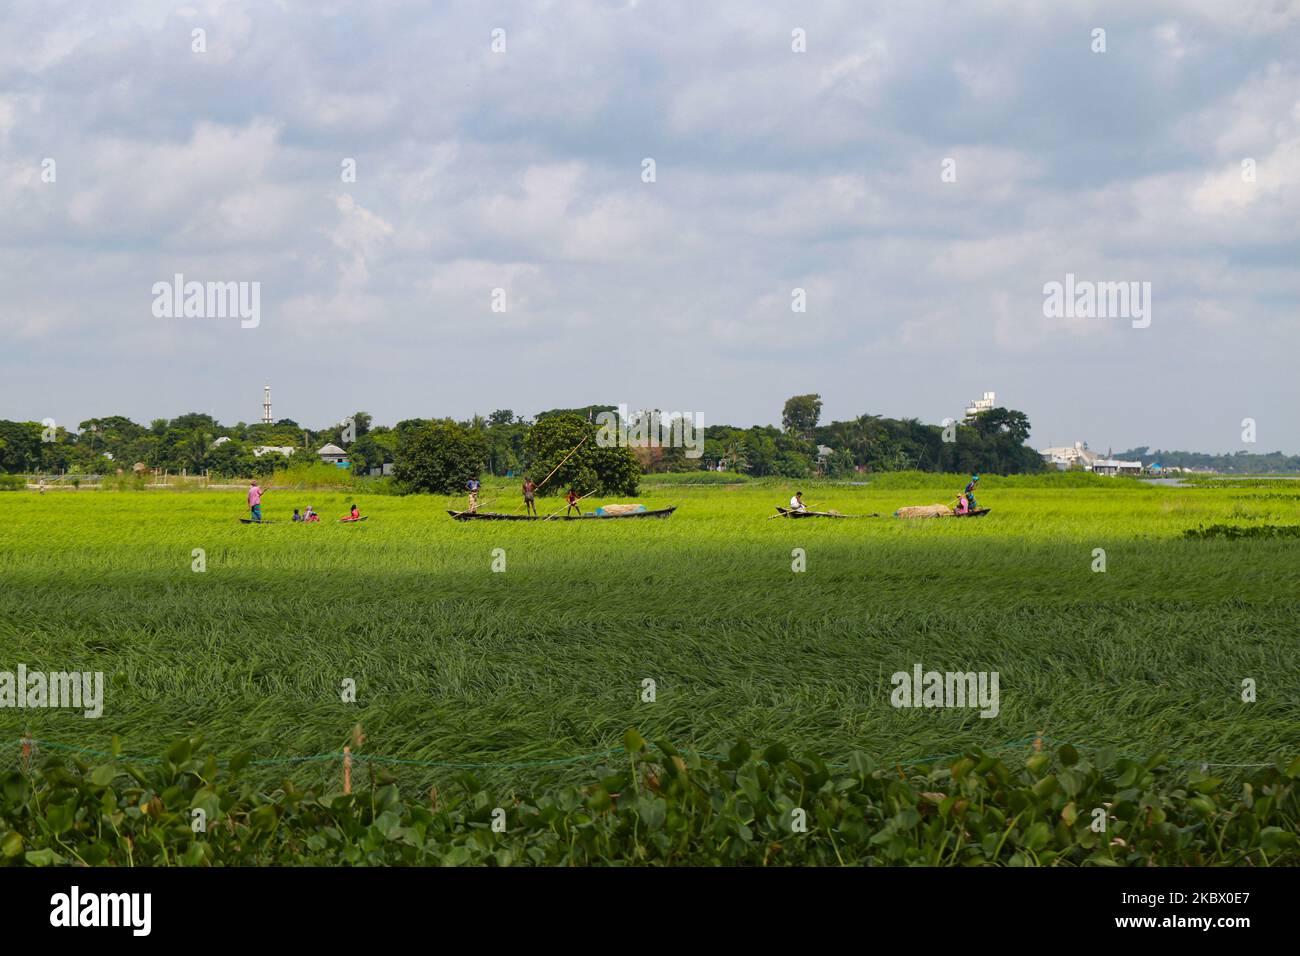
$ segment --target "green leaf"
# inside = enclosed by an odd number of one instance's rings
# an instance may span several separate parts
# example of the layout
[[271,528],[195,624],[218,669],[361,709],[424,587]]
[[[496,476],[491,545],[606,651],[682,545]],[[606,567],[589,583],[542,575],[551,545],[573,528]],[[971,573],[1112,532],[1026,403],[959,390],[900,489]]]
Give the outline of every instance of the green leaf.
[[110,785],[118,772],[112,765],[106,764],[97,767],[90,773],[89,778],[90,783],[96,786],[104,787]]
[[24,843],[22,835],[15,831],[7,834],[0,842],[0,851],[5,857],[10,858],[18,856],[22,851]]
[[624,746],[627,751],[632,754],[640,754],[647,746],[645,739],[633,728],[629,728],[625,731],[624,738]]
[[191,746],[190,739],[187,737],[176,740],[166,751],[166,756],[174,763],[180,764],[188,760],[191,753]]
[[64,858],[51,849],[47,848],[43,849],[28,851],[25,855],[26,860],[31,866],[41,867],[61,864],[65,862]]

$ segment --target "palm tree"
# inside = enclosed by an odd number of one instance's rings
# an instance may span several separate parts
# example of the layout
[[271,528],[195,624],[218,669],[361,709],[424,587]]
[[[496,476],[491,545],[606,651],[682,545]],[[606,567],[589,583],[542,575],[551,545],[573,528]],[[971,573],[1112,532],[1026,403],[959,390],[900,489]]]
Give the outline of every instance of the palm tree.
[[739,473],[748,470],[749,464],[743,452],[743,447],[739,442],[732,440],[725,449],[724,454],[726,460],[732,470]]
[[203,468],[210,443],[211,436],[206,434],[200,429],[196,429],[186,442],[184,453],[187,461],[192,467],[195,473],[201,473]]

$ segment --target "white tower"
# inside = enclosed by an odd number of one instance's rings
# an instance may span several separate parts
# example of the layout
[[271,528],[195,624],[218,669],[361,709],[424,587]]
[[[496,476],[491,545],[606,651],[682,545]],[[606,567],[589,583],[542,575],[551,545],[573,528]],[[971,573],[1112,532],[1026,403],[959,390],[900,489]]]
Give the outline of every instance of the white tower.
[[262,422],[269,425],[273,422],[270,389],[269,384],[264,387],[263,413]]

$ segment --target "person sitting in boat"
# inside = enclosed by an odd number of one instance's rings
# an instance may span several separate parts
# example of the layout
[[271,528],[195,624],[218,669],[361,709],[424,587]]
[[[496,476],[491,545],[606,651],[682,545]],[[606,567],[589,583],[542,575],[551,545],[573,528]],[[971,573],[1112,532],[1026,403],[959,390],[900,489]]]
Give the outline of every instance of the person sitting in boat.
[[313,507],[309,505],[303,515],[302,520],[305,522],[319,522],[319,515],[315,512]]
[[970,509],[969,498],[964,494],[959,496],[956,514],[961,515],[969,514]]
[[526,508],[526,513],[536,516],[537,512],[535,504],[535,498],[536,486],[530,477],[526,476],[522,486],[524,501]]
[[291,521],[296,522],[301,522],[305,520],[298,509],[295,507]]
[[964,489],[964,494],[968,501],[969,505],[969,510],[976,510],[978,507],[974,493],[981,476],[977,474],[973,474],[970,481]]
[[582,513],[579,504],[580,499],[573,488],[570,488],[566,496],[567,507],[566,510],[566,518],[571,512],[576,510],[580,517]]
[[359,509],[354,502],[351,507],[349,516],[347,520],[355,521],[360,518]]
[[808,510],[802,499],[802,492],[798,490],[790,500],[789,507],[791,511],[800,512],[804,512]]

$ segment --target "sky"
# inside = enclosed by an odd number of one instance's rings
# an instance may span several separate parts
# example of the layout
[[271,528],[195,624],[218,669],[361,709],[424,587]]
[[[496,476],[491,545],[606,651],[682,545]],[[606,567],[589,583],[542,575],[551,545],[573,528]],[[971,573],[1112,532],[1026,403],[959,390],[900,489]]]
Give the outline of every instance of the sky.
[[[1033,444],[1300,453],[1296,363],[1300,345],[1300,0],[919,3],[447,2],[5,3],[0,20],[0,418],[77,423],[115,413],[143,422],[200,410],[228,423],[260,420],[263,384],[271,384],[275,416],[322,428],[362,409],[387,424],[410,418],[617,403],[699,414],[705,424],[777,424],[787,396],[819,392],[826,422],[868,413],[941,422],[987,391],[1031,418]],[[1148,317],[1048,315],[1044,287],[1067,279],[1150,288]],[[256,321],[212,314],[167,316],[157,289],[183,282],[238,283],[258,293]],[[1242,442],[1245,418],[1255,421],[1255,443]]]

